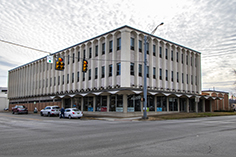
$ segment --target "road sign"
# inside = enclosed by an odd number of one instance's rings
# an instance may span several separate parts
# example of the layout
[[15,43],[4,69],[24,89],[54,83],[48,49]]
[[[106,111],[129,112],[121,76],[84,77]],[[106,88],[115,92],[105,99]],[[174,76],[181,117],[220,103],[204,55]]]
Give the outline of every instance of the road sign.
[[53,56],[48,55],[47,58],[47,63],[53,63]]

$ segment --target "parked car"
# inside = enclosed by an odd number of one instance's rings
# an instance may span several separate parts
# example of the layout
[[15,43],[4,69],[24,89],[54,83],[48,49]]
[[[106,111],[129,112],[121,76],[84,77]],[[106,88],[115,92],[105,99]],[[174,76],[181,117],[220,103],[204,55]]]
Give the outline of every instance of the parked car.
[[8,108],[4,108],[4,111],[8,111],[9,109]]
[[17,105],[14,107],[12,107],[12,114],[18,113],[16,114],[23,113],[28,114],[28,110],[25,106],[21,105]]
[[46,115],[50,117],[52,115],[57,115],[58,116],[60,112],[60,108],[57,106],[46,106],[45,108],[40,111],[40,115],[42,116]]
[[[66,108],[64,113],[66,118],[67,116],[69,119],[74,118],[78,118],[79,119],[83,116],[83,112],[76,108]],[[61,115],[58,116],[61,118]]]

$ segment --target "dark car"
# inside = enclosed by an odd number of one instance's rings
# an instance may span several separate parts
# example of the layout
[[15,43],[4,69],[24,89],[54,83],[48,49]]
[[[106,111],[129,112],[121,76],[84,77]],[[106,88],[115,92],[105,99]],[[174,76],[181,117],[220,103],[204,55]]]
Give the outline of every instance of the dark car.
[[25,106],[21,105],[17,105],[14,107],[12,107],[12,114],[17,113],[17,114],[22,113],[28,114],[28,110]]

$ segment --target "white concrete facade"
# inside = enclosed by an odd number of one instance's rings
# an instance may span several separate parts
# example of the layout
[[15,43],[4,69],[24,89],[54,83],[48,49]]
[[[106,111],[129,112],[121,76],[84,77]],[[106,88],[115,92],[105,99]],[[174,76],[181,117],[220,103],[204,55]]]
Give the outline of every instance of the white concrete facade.
[[[69,95],[72,97],[82,97],[91,95],[95,96],[100,95],[123,94],[127,95],[132,94],[141,94],[143,84],[144,36],[148,35],[146,33],[128,26],[124,26],[65,49],[53,54],[54,60],[59,56],[64,59],[65,67],[65,71],[59,71],[55,70],[55,64],[51,64],[47,63],[46,57],[42,58],[9,71],[8,97],[10,102],[31,101],[47,99],[50,97],[55,98],[62,98]],[[178,98],[182,96],[189,98],[201,94],[201,53],[155,36],[151,36],[149,43],[147,59],[149,69],[147,79],[148,93],[155,96],[161,95],[168,96],[173,94]],[[88,62],[88,70],[84,75],[82,71],[82,61],[84,57]]]

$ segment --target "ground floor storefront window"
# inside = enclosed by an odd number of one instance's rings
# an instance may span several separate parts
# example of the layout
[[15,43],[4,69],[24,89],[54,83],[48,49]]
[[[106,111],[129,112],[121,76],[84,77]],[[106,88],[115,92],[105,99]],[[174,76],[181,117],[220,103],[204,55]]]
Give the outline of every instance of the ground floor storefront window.
[[102,112],[106,112],[107,110],[107,96],[96,96],[96,100],[95,98],[96,102],[96,103],[95,107],[96,111]]
[[128,112],[142,111],[141,110],[141,96],[136,94],[134,95],[128,95],[127,99],[128,103],[127,113]]
[[155,105],[154,100],[155,102],[155,96],[151,95],[148,95],[147,98],[147,110],[150,111],[155,111]]
[[169,111],[178,111],[178,99],[176,98],[169,98]]
[[189,99],[189,112],[195,112],[196,111],[195,106],[195,99]]
[[180,98],[179,102],[180,100],[180,112],[187,112],[187,99],[185,98]]
[[123,112],[123,95],[111,95],[110,98],[110,102],[109,111],[112,112]]
[[93,97],[84,97],[84,100],[83,111],[91,111],[93,107]]
[[166,103],[167,97],[163,97],[165,96],[161,97],[157,97],[157,111],[159,112],[163,111],[167,111],[167,101]]

